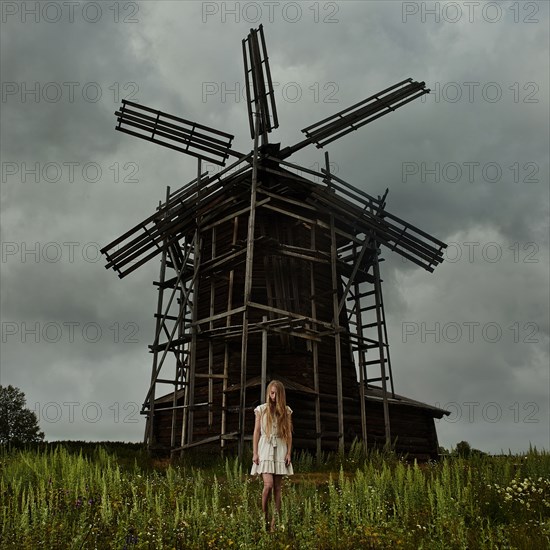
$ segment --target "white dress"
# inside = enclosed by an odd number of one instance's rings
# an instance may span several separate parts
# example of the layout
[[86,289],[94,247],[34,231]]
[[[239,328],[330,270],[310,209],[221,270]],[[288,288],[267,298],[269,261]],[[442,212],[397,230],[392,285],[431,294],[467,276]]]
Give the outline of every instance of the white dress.
[[[258,446],[259,464],[252,463],[251,475],[257,474],[268,473],[279,475],[293,475],[293,468],[291,462],[288,466],[284,463],[287,452],[287,445],[283,438],[278,437],[276,421],[274,422],[272,428],[270,437],[266,435],[266,425],[267,419],[265,413],[267,402],[254,409],[255,416],[261,415],[261,433]],[[292,415],[292,410],[287,405],[287,412]]]

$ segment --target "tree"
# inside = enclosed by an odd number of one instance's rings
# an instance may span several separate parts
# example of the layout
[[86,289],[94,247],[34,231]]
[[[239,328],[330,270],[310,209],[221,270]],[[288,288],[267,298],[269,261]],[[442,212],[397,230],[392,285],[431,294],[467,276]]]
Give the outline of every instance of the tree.
[[463,458],[471,458],[476,456],[479,457],[487,455],[482,451],[478,449],[472,448],[470,444],[466,441],[462,441],[456,444],[456,448],[453,454],[456,456]]
[[456,444],[456,454],[461,457],[464,458],[469,458],[472,452],[472,450],[470,444],[466,441],[462,441]]
[[25,394],[20,390],[10,385],[6,387],[0,385],[0,445],[11,444],[22,444],[40,442],[44,440],[44,433],[40,431],[36,414],[26,407],[26,403]]

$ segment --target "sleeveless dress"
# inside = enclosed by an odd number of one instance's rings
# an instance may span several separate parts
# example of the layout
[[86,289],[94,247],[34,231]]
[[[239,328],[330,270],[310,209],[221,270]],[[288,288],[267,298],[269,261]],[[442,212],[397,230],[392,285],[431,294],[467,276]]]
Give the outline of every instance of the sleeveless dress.
[[[285,441],[277,435],[277,426],[275,421],[273,424],[270,437],[266,435],[266,425],[267,419],[264,413],[268,405],[265,403],[254,409],[255,416],[261,415],[261,433],[258,446],[259,464],[252,463],[251,475],[266,473],[281,475],[293,475],[293,468],[291,462],[288,466],[284,463],[287,452],[287,445]],[[291,408],[287,406],[287,413],[292,414]]]

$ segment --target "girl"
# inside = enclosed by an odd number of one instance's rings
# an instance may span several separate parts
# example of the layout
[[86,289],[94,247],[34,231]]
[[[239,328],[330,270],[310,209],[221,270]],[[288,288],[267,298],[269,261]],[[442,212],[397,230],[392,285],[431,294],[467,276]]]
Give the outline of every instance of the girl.
[[281,485],[283,475],[293,475],[291,460],[292,432],[291,408],[286,405],[286,395],[284,386],[280,381],[272,380],[269,384],[266,391],[266,403],[255,408],[255,425],[253,437],[253,462],[251,474],[262,474],[263,478],[262,507],[267,528],[269,524],[268,511],[270,497],[273,492],[275,504],[275,514],[271,522],[271,531],[275,527],[275,516],[279,514],[281,505]]

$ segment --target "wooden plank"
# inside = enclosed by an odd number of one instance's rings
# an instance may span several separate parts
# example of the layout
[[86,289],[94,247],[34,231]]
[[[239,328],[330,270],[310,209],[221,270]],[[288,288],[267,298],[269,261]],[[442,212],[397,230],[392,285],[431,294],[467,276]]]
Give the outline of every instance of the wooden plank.
[[253,159],[250,202],[250,209],[247,232],[247,250],[245,268],[244,295],[243,300],[244,305],[243,318],[243,329],[241,351],[241,369],[240,378],[241,382],[240,397],[239,426],[238,430],[240,435],[238,446],[238,453],[239,459],[242,459],[244,451],[245,424],[246,388],[247,355],[248,351],[248,307],[251,296],[253,263],[255,228],[255,223],[258,177],[258,156],[259,152],[258,147],[258,133],[260,120],[257,115],[255,122],[254,150]]
[[[316,435],[315,441],[317,462],[319,465],[321,458],[322,445],[321,424],[321,414],[319,390],[319,361],[318,346],[316,340],[312,344],[313,377],[314,381],[315,401],[315,425]],[[311,317],[313,321],[312,328],[317,331],[317,325],[315,321],[317,317],[315,278],[314,264],[310,264],[310,296]],[[316,250],[316,227],[311,225],[310,236],[310,246],[312,250]]]
[[334,218],[332,214],[330,218],[331,232],[331,268],[332,278],[333,300],[333,325],[336,332],[335,339],[337,392],[338,408],[338,443],[339,451],[342,455],[345,449],[344,430],[343,398],[342,375],[342,365],[339,318],[337,284],[338,286],[338,276],[336,268],[337,260],[337,256],[336,235],[334,225]]
[[236,314],[241,313],[246,309],[246,306],[241,306],[228,311],[227,311],[200,319],[194,322],[195,325],[200,325],[208,322],[230,317],[231,316]]
[[[311,317],[303,315],[296,314],[290,311],[284,310],[279,308],[266,306],[266,305],[251,301],[248,306],[258,309],[280,315],[286,316],[305,321],[314,321]],[[315,322],[329,329],[333,330],[333,324],[319,320],[315,320]]]

